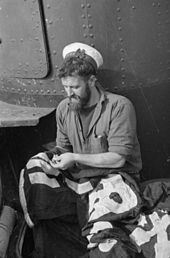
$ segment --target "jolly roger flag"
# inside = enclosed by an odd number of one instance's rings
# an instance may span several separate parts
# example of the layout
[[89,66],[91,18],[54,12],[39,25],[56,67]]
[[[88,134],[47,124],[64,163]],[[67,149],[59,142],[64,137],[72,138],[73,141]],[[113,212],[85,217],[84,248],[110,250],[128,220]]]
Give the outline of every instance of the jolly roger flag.
[[[84,215],[85,219],[82,230],[82,236],[87,238],[87,258],[130,258],[137,252],[142,252],[145,258],[170,258],[170,179],[163,180],[160,179],[156,182],[147,183],[144,188],[139,187],[131,176],[126,173],[120,172],[116,174],[109,170],[81,171],[80,175],[84,177],[74,179],[69,175],[59,172],[57,176],[49,176],[44,171],[44,167],[48,166],[49,156],[44,153],[40,153],[28,161],[27,165],[22,171],[20,177],[20,200],[21,204],[27,224],[32,228],[42,221],[61,218],[69,215],[82,214],[82,210],[77,204],[77,200],[84,200],[86,207]],[[54,243],[57,249],[53,251],[58,253],[60,245],[56,245],[55,238]],[[70,231],[70,227],[67,233],[71,231],[71,235],[75,236],[75,230]],[[51,251],[45,240],[46,247],[45,250]],[[65,247],[67,248],[70,242],[66,240]],[[81,238],[79,229],[78,239]],[[78,241],[78,248],[81,242]],[[56,232],[59,232],[57,227]],[[49,232],[46,232],[47,237]]]
[[165,211],[158,210],[148,215],[142,214],[144,215],[141,215],[139,220],[138,225],[135,229],[130,235],[131,239],[135,242],[138,247],[140,247],[142,252],[146,258],[154,257],[155,258],[166,258],[170,257],[170,215]]
[[139,248],[140,248],[145,258],[152,258],[150,257],[158,258],[170,258],[170,178],[164,179],[157,179],[144,182],[141,186],[141,191],[143,199],[145,203],[143,211],[140,215],[138,222],[137,227],[133,228],[131,231],[130,237],[137,246]]

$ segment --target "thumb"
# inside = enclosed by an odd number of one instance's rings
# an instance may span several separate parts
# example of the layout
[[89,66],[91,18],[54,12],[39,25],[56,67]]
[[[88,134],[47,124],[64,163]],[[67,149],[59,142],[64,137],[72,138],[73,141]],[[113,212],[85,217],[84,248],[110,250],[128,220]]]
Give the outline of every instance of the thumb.
[[59,171],[50,164],[46,163],[43,163],[42,166],[43,171],[47,174],[49,174],[53,175],[58,176],[59,172]]

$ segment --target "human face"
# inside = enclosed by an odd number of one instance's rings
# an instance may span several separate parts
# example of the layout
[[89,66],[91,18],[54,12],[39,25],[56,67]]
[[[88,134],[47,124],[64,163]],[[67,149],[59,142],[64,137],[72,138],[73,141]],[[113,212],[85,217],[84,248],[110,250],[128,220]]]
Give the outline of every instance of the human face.
[[62,85],[63,85],[66,92],[67,96],[69,99],[70,108],[75,111],[79,111],[80,110],[85,106],[86,106],[90,98],[91,93],[89,84],[89,80],[85,80],[85,79],[79,76],[69,76],[61,78]]

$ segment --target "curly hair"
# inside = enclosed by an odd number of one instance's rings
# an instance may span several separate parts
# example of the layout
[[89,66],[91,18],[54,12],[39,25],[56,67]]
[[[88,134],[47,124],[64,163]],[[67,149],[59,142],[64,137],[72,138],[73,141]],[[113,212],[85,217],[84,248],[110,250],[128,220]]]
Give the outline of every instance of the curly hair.
[[86,54],[81,50],[77,50],[75,54],[74,52],[74,55],[71,55],[65,59],[62,65],[59,70],[58,75],[59,78],[63,78],[64,77],[77,75],[86,78],[84,77],[88,77],[92,75],[96,75],[96,69],[88,59]]

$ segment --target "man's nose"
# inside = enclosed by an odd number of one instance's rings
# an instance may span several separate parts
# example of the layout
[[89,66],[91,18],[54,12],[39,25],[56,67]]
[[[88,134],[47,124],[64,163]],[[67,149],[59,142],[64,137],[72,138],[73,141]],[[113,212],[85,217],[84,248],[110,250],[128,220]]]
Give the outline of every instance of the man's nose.
[[73,90],[70,88],[68,88],[67,91],[68,96],[71,97],[73,94]]

